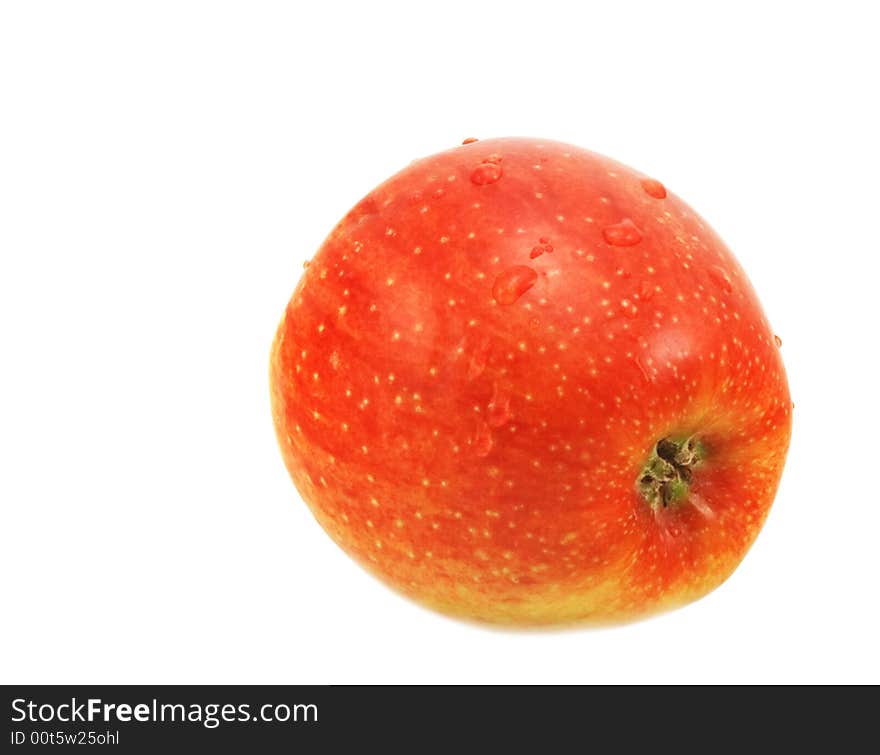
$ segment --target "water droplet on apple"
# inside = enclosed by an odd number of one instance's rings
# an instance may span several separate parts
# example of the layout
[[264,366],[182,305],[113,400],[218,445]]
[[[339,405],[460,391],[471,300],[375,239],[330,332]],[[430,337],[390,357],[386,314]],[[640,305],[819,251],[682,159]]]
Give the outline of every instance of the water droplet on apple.
[[481,355],[473,354],[468,364],[467,377],[468,380],[474,380],[480,376],[485,371],[486,361]]
[[502,305],[509,305],[515,302],[534,285],[537,279],[537,272],[528,266],[516,265],[499,274],[493,285],[492,295],[497,302]]
[[475,455],[482,458],[487,456],[491,451],[494,445],[493,437],[490,429],[486,422],[479,420],[475,434],[471,442]]
[[774,341],[777,347],[777,348],[781,348],[782,344],[782,340],[779,336],[774,334]]
[[732,283],[726,271],[722,268],[718,266],[713,266],[709,268],[709,276],[724,292],[731,293],[732,289]]
[[668,195],[663,184],[658,180],[650,178],[643,178],[641,181],[641,186],[648,195],[658,199],[663,199]]
[[468,365],[467,376],[467,380],[473,380],[482,375],[485,370],[488,360],[491,348],[488,339],[484,339],[476,348],[471,355]]
[[606,227],[602,231],[603,237],[609,245],[623,247],[637,245],[642,239],[642,233],[628,217],[620,222]]
[[533,247],[530,253],[530,258],[534,259],[545,253],[552,253],[554,249],[550,242],[549,238],[545,237],[541,237],[538,244]]
[[495,183],[503,176],[503,170],[500,164],[484,161],[477,166],[471,173],[470,180],[477,185],[483,185]]
[[496,381],[493,386],[493,395],[489,402],[487,409],[487,422],[491,427],[498,428],[509,422],[512,417],[510,407],[511,395]]
[[465,138],[462,142],[462,145],[465,145],[473,143],[478,141],[478,139],[473,137],[467,137],[469,138]]
[[355,205],[351,212],[351,217],[361,220],[367,216],[377,214],[380,209],[376,199],[372,196],[368,195]]
[[311,263],[311,261],[309,260],[305,260],[303,263],[303,267],[304,269],[308,269]]

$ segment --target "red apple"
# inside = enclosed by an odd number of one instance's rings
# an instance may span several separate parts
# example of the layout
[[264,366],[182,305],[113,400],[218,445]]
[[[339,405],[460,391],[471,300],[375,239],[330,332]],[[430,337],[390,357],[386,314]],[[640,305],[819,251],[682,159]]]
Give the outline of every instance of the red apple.
[[776,340],[742,268],[710,226],[662,184],[608,158],[568,145],[534,138],[478,140],[415,162],[370,192],[331,232],[296,287],[276,335],[271,354],[271,392],[274,422],[286,466],[300,493],[323,528],[357,562],[398,590],[439,611],[491,622],[518,624],[624,621],[681,605],[712,591],[734,571],[760,530],[777,489],[790,437],[792,405]]

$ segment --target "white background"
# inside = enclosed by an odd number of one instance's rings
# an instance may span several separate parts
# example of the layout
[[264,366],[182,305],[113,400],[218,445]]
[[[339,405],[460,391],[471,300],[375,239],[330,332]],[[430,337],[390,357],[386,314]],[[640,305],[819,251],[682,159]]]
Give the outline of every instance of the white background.
[[[0,495],[2,503],[0,681],[9,683],[672,682],[880,682],[878,600],[880,505],[876,350],[880,283],[880,161],[876,79],[880,61],[868,3],[591,3],[446,2],[436,4],[212,2],[4,2],[0,8]],[[490,630],[434,615],[393,594],[355,566],[322,532],[294,491],[277,452],[268,406],[267,364],[270,339],[303,267],[336,220],[365,192],[413,159],[475,137],[530,135],[565,140],[606,154],[658,177],[711,222],[743,262],[779,335],[796,405],[793,442],[782,486],[765,530],[737,573],[713,595],[678,612],[622,628],[525,633]]]

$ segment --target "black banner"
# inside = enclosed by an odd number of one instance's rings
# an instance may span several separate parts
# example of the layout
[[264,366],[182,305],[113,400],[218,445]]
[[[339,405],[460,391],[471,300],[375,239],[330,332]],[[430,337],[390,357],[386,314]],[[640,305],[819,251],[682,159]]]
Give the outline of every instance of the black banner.
[[2,740],[4,751],[13,752],[37,746],[88,746],[105,748],[109,752],[156,752],[160,748],[230,748],[234,751],[262,752],[261,748],[285,746],[311,752],[357,743],[363,748],[414,752],[433,751],[442,744],[465,752],[478,741],[499,747],[502,743],[533,744],[536,753],[577,746],[578,752],[628,750],[639,742],[655,748],[682,750],[687,743],[703,749],[720,745],[764,748],[773,741],[782,746],[806,736],[813,746],[828,745],[836,750],[848,742],[855,746],[871,715],[866,697],[837,707],[838,718],[833,717],[840,690],[785,689],[783,698],[778,688],[546,687],[162,686],[4,686],[3,693],[7,726]]

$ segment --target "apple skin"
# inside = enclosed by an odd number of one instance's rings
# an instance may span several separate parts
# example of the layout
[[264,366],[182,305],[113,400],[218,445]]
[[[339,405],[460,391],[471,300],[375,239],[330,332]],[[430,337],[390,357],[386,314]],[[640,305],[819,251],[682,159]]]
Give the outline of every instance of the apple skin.
[[[474,141],[414,162],[366,195],[333,230],[305,271],[284,313],[271,350],[270,377],[273,420],[285,464],[300,494],[326,532],[357,562],[400,592],[445,614],[508,625],[623,622],[692,602],[721,584],[739,564],[765,521],[780,479],[790,438],[792,405],[779,348],[746,275],[724,243],[698,215],[657,181],[596,153],[544,139],[502,138]],[[646,474],[666,438],[696,450],[686,463],[658,461],[668,471]]]

